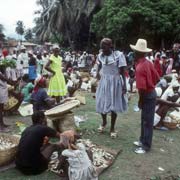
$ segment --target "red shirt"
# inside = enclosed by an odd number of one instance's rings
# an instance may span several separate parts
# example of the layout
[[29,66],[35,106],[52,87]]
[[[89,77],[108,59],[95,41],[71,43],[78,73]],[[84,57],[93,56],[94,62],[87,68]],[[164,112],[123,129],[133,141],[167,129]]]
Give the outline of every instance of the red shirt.
[[138,90],[142,90],[146,92],[152,92],[150,91],[154,90],[155,86],[159,79],[159,77],[158,73],[151,62],[147,60],[145,59],[147,58],[141,58],[143,59],[139,59],[136,65],[136,73],[135,71],[136,79],[136,86]]

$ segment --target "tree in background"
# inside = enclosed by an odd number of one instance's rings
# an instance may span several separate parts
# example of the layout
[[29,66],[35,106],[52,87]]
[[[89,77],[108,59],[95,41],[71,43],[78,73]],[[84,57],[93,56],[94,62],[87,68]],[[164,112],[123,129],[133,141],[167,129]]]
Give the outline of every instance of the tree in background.
[[4,31],[4,27],[1,23],[0,25],[0,48],[1,48],[3,43],[5,40],[5,36],[3,32]]
[[4,41],[5,40],[5,36],[3,32],[4,31],[4,27],[1,23],[0,26],[0,41]]
[[27,29],[25,32],[24,38],[28,41],[32,41],[33,39],[33,33],[31,29]]
[[95,32],[99,38],[107,36],[111,38],[119,45],[126,48],[129,46],[129,43],[135,43],[138,38],[146,38],[150,44],[154,47],[163,47],[166,45],[169,49],[169,43],[171,44],[175,41],[180,40],[180,0],[152,0],[154,1],[146,0],[111,0],[105,0],[103,8],[95,15],[91,24],[91,31]]
[[[63,45],[71,46],[72,49],[83,49],[87,44],[89,36],[89,32],[91,20],[93,15],[101,5],[102,0],[65,0],[53,0],[55,1],[49,0],[38,0],[37,3],[42,7],[42,11],[40,11],[40,17],[35,19],[36,25],[35,29],[36,31],[37,36],[43,41],[51,39],[53,36],[53,40],[55,38],[60,42],[65,44]],[[63,37],[63,41],[61,38],[58,37]]]
[[16,33],[21,36],[21,40],[22,42],[22,37],[24,33],[25,29],[23,22],[24,21],[19,21],[21,20],[17,21],[16,25],[17,25],[15,29]]

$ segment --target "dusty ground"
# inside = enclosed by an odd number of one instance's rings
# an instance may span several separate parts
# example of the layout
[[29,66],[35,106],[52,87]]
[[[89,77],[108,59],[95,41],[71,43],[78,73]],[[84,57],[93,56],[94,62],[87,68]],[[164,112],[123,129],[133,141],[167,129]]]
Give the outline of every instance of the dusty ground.
[[[154,131],[153,144],[152,151],[144,155],[138,155],[133,152],[134,148],[132,142],[138,139],[140,131],[140,112],[133,112],[133,106],[137,100],[135,95],[133,95],[129,105],[129,109],[127,113],[122,114],[118,116],[117,124],[116,128],[118,132],[118,139],[112,140],[109,136],[109,125],[107,129],[104,134],[98,134],[96,130],[100,123],[101,119],[99,115],[95,113],[95,101],[92,97],[92,94],[86,94],[87,100],[87,105],[82,106],[74,110],[75,114],[78,115],[87,116],[88,118],[87,122],[82,123],[80,128],[83,134],[83,138],[89,138],[95,143],[116,149],[122,149],[123,151],[117,158],[114,164],[100,176],[99,180],[174,180],[172,179],[180,180],[180,130],[178,129],[170,131]],[[59,177],[49,172],[46,172],[38,176],[34,176],[26,177],[19,173],[16,169],[12,169],[4,172],[0,174],[0,180],[8,180],[12,179],[21,180],[54,180],[59,179]],[[23,118],[19,116],[12,115],[5,118],[8,123],[12,124],[12,133],[16,133],[19,131],[15,125],[15,121],[21,121],[27,124],[30,124],[30,118]],[[164,171],[158,170],[160,166]]]

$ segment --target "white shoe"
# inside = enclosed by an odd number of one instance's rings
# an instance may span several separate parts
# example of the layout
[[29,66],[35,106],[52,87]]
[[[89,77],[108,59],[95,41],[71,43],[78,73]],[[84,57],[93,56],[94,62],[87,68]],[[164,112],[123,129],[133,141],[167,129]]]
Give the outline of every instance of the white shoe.
[[134,152],[138,154],[145,154],[147,152],[141,147],[136,149],[135,150]]
[[143,144],[139,141],[135,141],[134,143],[133,141],[133,144],[139,147],[143,146],[141,145]]

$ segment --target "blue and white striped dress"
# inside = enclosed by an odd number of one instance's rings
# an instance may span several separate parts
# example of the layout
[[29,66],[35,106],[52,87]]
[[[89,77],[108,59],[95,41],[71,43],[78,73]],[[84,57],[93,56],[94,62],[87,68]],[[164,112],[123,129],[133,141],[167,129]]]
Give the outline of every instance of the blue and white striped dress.
[[97,113],[106,114],[112,111],[117,113],[119,112],[123,112],[127,110],[127,102],[123,93],[122,94],[122,89],[123,83],[122,78],[119,73],[119,68],[127,65],[126,60],[122,52],[118,51],[114,51],[111,55],[107,56],[104,56],[101,52],[98,56],[98,60],[102,65],[101,73],[101,77],[96,93],[96,111]]

